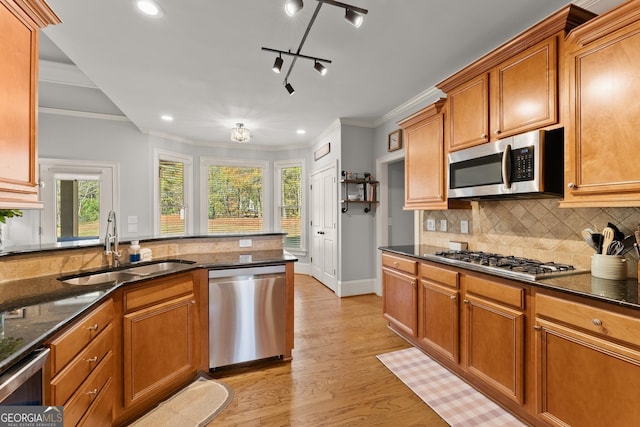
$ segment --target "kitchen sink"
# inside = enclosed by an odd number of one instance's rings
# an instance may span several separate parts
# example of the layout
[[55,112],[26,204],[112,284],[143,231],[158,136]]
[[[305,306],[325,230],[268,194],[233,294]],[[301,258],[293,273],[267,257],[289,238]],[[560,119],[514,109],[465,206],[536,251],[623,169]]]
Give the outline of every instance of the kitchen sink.
[[184,262],[178,261],[165,261],[151,264],[128,268],[120,271],[137,276],[147,276],[161,273],[174,271],[178,271],[188,266],[189,264]]
[[110,284],[119,284],[124,282],[136,280],[166,273],[177,272],[187,268],[195,262],[178,260],[164,260],[121,269],[88,273],[72,276],[64,276],[57,279],[68,285],[84,286]]
[[107,284],[116,284],[137,278],[138,276],[120,271],[110,271],[67,278],[60,278],[61,282],[71,285],[76,285],[85,286]]

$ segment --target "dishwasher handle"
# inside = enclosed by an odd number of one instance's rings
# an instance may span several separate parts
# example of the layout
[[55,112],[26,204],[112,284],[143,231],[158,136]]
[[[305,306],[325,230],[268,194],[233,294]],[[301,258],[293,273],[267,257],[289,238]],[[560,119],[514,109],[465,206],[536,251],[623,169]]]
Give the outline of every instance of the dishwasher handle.
[[273,265],[271,266],[262,266],[215,270],[209,270],[209,278],[225,278],[251,275],[249,276],[258,275],[256,276],[271,274],[285,274],[285,265]]

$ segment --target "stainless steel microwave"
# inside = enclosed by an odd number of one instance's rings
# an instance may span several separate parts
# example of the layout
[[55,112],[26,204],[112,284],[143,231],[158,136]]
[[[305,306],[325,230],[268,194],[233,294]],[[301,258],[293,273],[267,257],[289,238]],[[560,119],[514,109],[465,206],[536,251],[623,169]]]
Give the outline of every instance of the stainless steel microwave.
[[563,193],[563,158],[564,148],[563,128],[552,130],[538,130],[506,138],[493,142],[449,153],[448,158],[448,183],[447,198],[452,199],[529,198],[544,197],[561,197]]

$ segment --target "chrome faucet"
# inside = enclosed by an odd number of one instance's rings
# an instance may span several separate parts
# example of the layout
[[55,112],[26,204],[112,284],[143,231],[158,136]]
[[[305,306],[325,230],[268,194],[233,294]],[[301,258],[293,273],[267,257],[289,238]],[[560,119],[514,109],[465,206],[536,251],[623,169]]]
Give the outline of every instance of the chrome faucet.
[[118,267],[119,265],[120,254],[118,250],[118,243],[119,245],[118,236],[116,215],[115,211],[109,211],[107,221],[106,233],[105,238],[105,255],[111,255],[112,257],[111,263],[112,267]]

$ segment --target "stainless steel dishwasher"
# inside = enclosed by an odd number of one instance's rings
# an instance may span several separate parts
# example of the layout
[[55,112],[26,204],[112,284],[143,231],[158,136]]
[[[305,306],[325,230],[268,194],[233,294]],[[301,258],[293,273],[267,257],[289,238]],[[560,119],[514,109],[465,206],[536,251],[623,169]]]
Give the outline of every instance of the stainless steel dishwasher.
[[219,367],[263,359],[283,356],[285,352],[286,322],[286,282],[284,265],[279,265],[209,271],[209,368],[213,370]]

